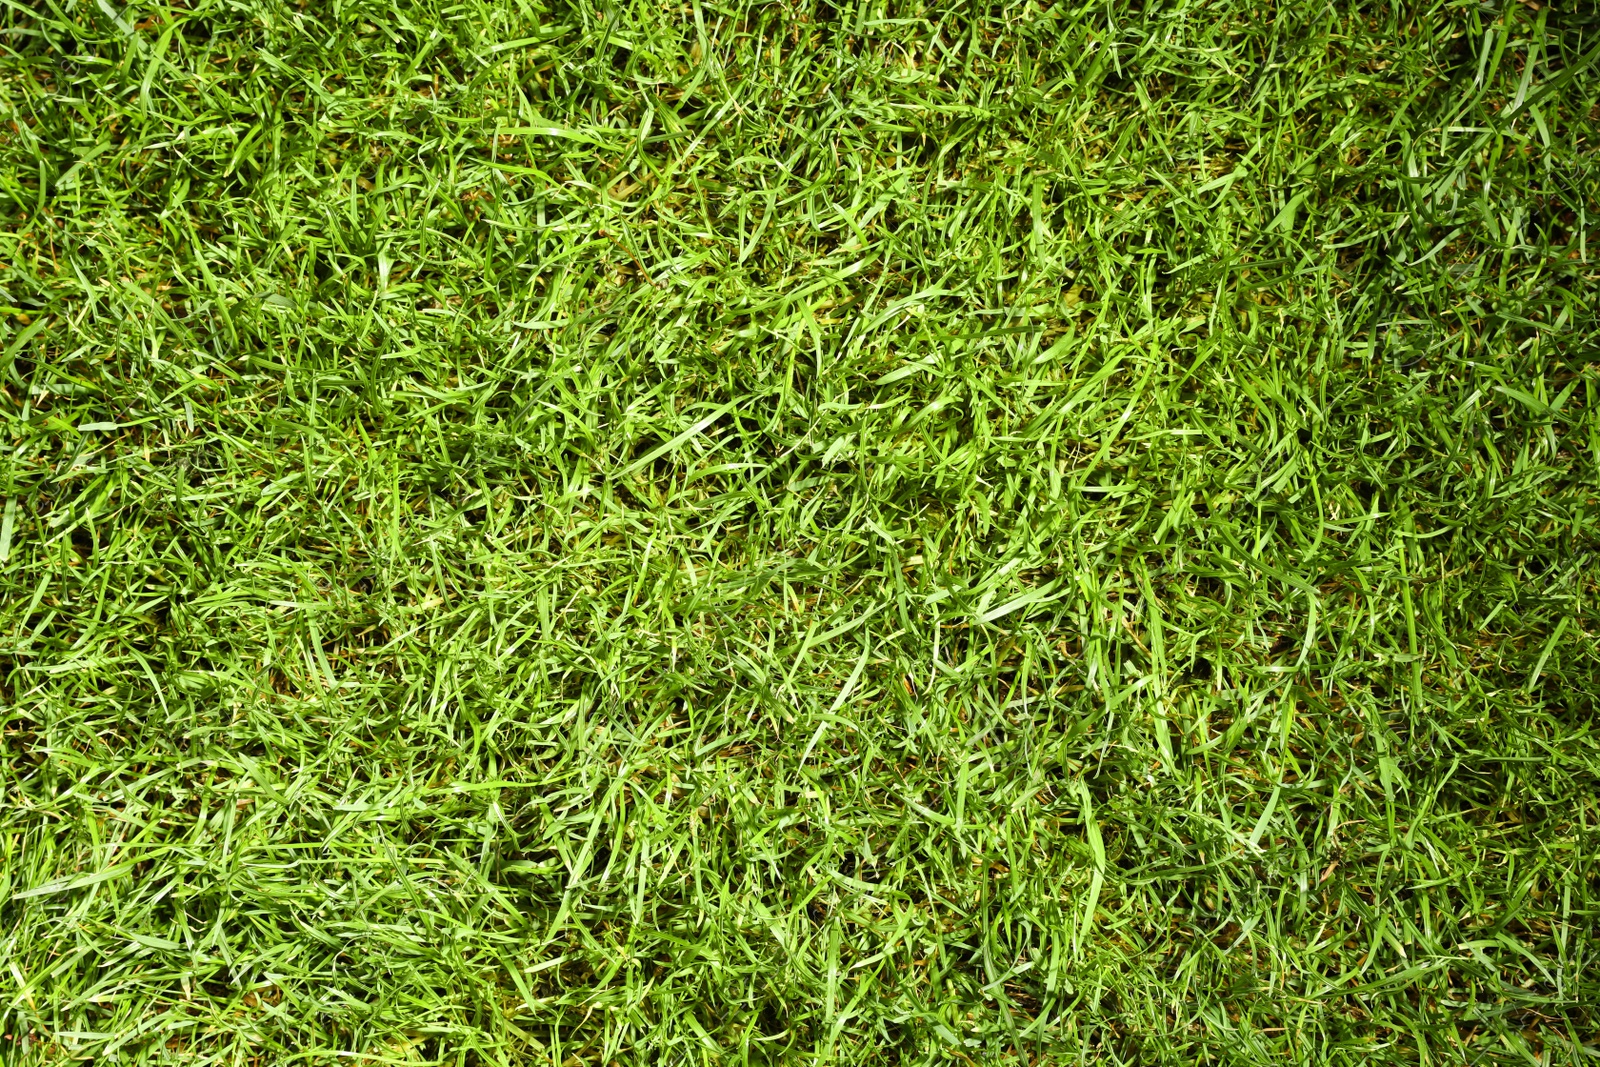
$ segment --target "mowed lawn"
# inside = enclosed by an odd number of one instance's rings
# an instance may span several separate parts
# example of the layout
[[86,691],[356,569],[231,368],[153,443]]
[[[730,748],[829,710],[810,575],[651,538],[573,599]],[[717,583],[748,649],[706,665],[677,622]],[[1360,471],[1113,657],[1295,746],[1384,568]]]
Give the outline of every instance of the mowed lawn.
[[0,0],[0,1063],[291,1065],[1593,1065],[1600,1054],[1600,12],[1589,2],[987,2],[415,0]]

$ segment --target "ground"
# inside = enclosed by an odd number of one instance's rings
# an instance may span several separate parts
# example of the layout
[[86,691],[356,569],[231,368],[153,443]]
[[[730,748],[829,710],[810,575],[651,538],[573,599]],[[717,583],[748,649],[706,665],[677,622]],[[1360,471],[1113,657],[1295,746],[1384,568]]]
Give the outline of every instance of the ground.
[[907,2],[560,3],[555,0],[6,0],[0,41],[0,1060],[8,1064],[1591,1064],[1600,1052],[1600,741],[1595,732],[1600,531],[1600,17],[1591,3]]

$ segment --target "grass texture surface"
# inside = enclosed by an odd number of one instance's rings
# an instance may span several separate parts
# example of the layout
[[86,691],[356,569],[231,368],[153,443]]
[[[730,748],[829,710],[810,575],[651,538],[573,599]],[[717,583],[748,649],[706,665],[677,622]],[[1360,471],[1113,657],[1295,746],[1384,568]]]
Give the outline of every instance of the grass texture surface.
[[847,2],[556,3],[552,0],[2,0],[0,60],[0,1061],[8,1064],[697,1064],[1593,1064],[1600,1055],[1600,738],[1596,732],[1600,485],[1600,17],[1591,3]]

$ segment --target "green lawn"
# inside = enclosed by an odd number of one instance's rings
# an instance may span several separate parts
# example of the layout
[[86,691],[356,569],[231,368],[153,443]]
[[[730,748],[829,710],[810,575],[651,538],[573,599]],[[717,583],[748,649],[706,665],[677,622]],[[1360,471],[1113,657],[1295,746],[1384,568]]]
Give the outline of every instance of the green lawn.
[[1239,0],[670,3],[536,0],[0,0],[0,1064],[525,1065],[1596,1064],[1600,1048],[1600,12],[1592,2],[1272,3]]

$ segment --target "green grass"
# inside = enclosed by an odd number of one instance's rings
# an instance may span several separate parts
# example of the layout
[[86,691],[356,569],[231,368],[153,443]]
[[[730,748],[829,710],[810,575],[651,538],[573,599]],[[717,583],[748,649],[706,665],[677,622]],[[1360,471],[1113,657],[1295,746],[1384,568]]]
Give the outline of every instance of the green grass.
[[8,1064],[1592,1064],[1600,1053],[1600,313],[1600,17],[1591,3],[917,3],[336,0],[4,0],[0,45],[0,1062]]

